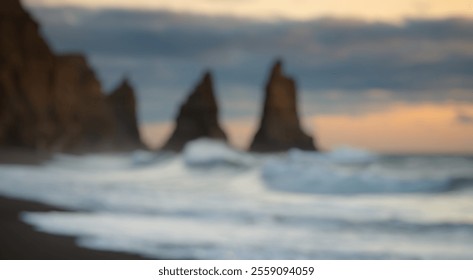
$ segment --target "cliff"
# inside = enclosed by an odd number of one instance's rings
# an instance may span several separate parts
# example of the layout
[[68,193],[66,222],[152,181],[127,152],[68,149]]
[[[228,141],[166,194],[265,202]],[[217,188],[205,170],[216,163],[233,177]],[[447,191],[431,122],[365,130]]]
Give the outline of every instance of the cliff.
[[293,79],[284,75],[282,61],[277,61],[272,68],[266,87],[266,92],[264,106],[259,128],[248,150],[258,152],[271,152],[284,151],[293,148],[298,148],[304,150],[316,150],[313,138],[307,135],[301,128],[297,108],[297,96],[296,85]]
[[120,148],[115,144],[120,136],[118,126],[119,122],[109,106],[94,72],[82,55],[55,55],[40,34],[38,25],[22,7],[18,0],[3,0],[0,11],[0,147],[11,147],[28,148],[33,150],[71,152],[115,150]]

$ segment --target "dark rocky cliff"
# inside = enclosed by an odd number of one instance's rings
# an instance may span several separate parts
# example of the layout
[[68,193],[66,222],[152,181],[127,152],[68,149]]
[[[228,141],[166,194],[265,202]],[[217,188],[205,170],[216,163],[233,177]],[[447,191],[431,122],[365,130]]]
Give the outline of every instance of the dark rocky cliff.
[[83,55],[55,55],[41,35],[38,25],[22,7],[19,0],[3,0],[0,10],[0,147],[14,147],[27,148],[35,150],[71,152],[112,150],[121,149],[116,144],[120,136],[118,120],[109,105],[94,72]]
[[271,152],[284,151],[293,148],[298,148],[304,150],[316,150],[313,138],[309,136],[301,129],[297,107],[297,94],[296,85],[293,79],[285,76],[283,72],[282,61],[277,61],[272,68],[266,87],[266,94],[260,126],[250,146],[250,151],[261,152]]

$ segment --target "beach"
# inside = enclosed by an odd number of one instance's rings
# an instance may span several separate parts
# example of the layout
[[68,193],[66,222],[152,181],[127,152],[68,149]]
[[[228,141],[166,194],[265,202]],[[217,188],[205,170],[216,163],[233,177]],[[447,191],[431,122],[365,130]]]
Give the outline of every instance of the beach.
[[66,211],[66,210],[53,207],[43,204],[8,198],[0,196],[0,259],[5,260],[104,260],[128,260],[143,259],[139,255],[92,250],[78,247],[75,243],[75,238],[48,234],[36,231],[33,227],[22,222],[19,217],[20,213],[27,211],[28,212]]

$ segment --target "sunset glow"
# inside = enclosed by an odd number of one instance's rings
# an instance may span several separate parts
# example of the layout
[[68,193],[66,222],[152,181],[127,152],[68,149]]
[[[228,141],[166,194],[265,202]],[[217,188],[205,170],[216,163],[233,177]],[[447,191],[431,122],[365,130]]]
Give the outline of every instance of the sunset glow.
[[356,116],[317,116],[312,118],[321,146],[329,148],[341,145],[350,145],[367,148],[373,150],[387,152],[431,152],[448,153],[473,152],[473,123],[471,116],[473,116],[473,106],[451,105],[423,105],[417,106],[395,105],[392,109],[382,112]]
[[186,12],[211,15],[223,15],[264,19],[286,18],[297,20],[304,20],[319,17],[329,16],[344,17],[359,17],[370,20],[383,20],[396,21],[408,17],[415,17],[436,18],[454,16],[464,16],[469,17],[473,16],[473,2],[469,0],[453,0],[449,1],[441,0],[420,1],[408,0],[397,0],[379,1],[375,0],[355,1],[344,0],[320,1],[301,0],[297,1],[279,0],[246,0],[242,1],[208,0],[197,1],[193,0],[163,0],[159,1],[139,0],[132,1],[128,0],[103,0],[99,1],[91,0],[24,0],[27,5],[44,5],[48,6],[69,5],[92,8],[152,9],[158,9],[179,12]]
[[[320,115],[306,118],[306,122],[309,129],[314,130],[319,144],[324,149],[331,149],[340,146],[353,146],[380,152],[393,153],[399,152],[404,153],[473,153],[473,106],[460,104],[440,105],[427,104],[423,105],[415,105],[398,104],[385,111],[370,113],[357,116],[341,115]],[[249,120],[234,120],[223,123],[233,145],[241,149],[246,148],[256,128],[256,122]],[[154,147],[159,147],[172,130],[172,125],[165,123],[142,125],[142,132],[146,141]]]

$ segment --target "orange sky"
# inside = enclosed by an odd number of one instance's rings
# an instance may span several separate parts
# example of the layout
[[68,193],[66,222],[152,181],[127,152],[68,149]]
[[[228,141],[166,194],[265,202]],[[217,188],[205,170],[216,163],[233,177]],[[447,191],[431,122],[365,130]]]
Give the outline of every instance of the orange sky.
[[182,12],[189,12],[212,15],[228,15],[263,19],[286,18],[301,20],[324,16],[360,17],[370,20],[381,20],[396,21],[408,17],[433,17],[464,16],[473,17],[473,0],[386,0],[382,1],[376,0],[286,0],[159,0],[155,1],[151,0],[23,0],[25,4],[44,5],[74,5],[92,8],[114,7],[130,9],[161,9]]
[[[346,144],[377,151],[396,152],[434,152],[457,153],[466,152],[473,153],[473,106],[456,104],[446,105],[431,105],[427,104],[417,106],[395,105],[387,111],[376,113],[372,113],[354,117],[346,116],[318,116],[310,118],[317,129],[317,134],[323,147],[334,147]],[[459,114],[470,117],[472,121],[462,123],[457,120]]]
[[[373,151],[384,152],[447,153],[473,153],[473,105],[454,104],[442,105],[425,104],[421,105],[414,105],[398,104],[383,112],[369,113],[357,116],[339,115],[321,115],[308,117],[304,120],[310,130],[314,130],[319,144],[322,148],[330,149],[345,145],[369,149]],[[232,144],[240,148],[246,148],[255,129],[255,120],[236,120],[224,122],[225,128],[230,137]],[[145,140],[154,147],[158,147],[169,135],[172,128],[171,124],[162,123],[144,125],[142,129]],[[462,123],[457,120],[460,114],[472,120]]]

